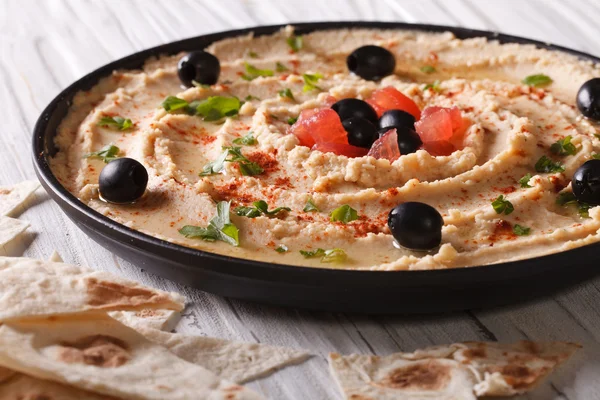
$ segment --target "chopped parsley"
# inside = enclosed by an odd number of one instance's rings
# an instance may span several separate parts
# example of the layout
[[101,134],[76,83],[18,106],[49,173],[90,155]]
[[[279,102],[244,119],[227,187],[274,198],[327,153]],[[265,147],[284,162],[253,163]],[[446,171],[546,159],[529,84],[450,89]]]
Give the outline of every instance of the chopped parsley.
[[252,58],[258,58],[259,56],[256,52],[252,51],[249,51],[248,54],[249,57]]
[[440,86],[440,82],[438,79],[431,84],[426,84],[423,89],[423,91],[429,90],[429,89],[435,92],[439,92],[442,90]]
[[552,153],[563,156],[571,155],[575,155],[582,147],[577,147],[571,143],[572,136],[568,135],[563,139],[559,140],[551,145],[550,149]]
[[515,224],[513,228],[513,233],[519,236],[525,236],[529,235],[531,228],[522,226],[518,224]]
[[107,163],[117,158],[120,151],[118,147],[112,144],[109,144],[104,147],[98,151],[89,153],[83,156],[86,158],[95,158],[100,159],[106,163]]
[[347,258],[347,255],[343,249],[337,248],[327,250],[320,248],[310,251],[300,250],[300,254],[301,254],[306,258],[315,258],[320,257],[322,263],[344,262]]
[[532,186],[527,183],[531,180],[532,176],[531,173],[528,173],[522,177],[518,182],[520,183],[521,188],[531,188]]
[[132,120],[127,118],[127,119],[120,116],[110,117],[102,117],[97,124],[98,126],[115,128],[122,131],[129,129],[133,126]]
[[230,220],[230,202],[222,201],[217,204],[217,215],[213,217],[206,228],[197,226],[187,225],[180,229],[179,233],[188,238],[199,238],[203,240],[213,242],[219,240],[235,246],[239,246],[239,230]]
[[241,75],[242,79],[250,81],[255,79],[259,77],[269,77],[274,75],[274,74],[273,70],[267,69],[259,69],[252,65],[246,62],[244,64],[245,66],[246,74]]
[[241,106],[240,100],[236,97],[212,96],[196,104],[195,114],[203,117],[205,121],[216,121],[226,117],[231,117],[237,115]]
[[287,119],[287,123],[290,125],[292,125],[296,123],[298,119],[298,117],[290,117]]
[[593,159],[600,159],[600,154],[598,153],[593,154],[591,155]]
[[337,221],[347,223],[358,219],[358,212],[350,206],[346,204],[339,207],[332,211],[330,215],[330,219],[332,222]]
[[579,215],[583,218],[589,218],[589,212],[590,205],[586,203],[578,201],[575,196],[572,192],[565,192],[559,194],[556,200],[556,204],[562,206],[576,205],[578,210]]
[[286,245],[282,244],[275,248],[276,253],[277,252],[280,253],[284,253],[289,251],[288,247]]
[[285,66],[285,65],[280,62],[277,62],[276,65],[276,71],[279,72],[284,72],[289,70],[289,68]]
[[186,100],[179,98],[175,96],[168,96],[161,104],[165,111],[170,112],[180,109],[185,108],[187,108],[189,104]]
[[549,173],[564,172],[565,170],[563,166],[559,163],[552,160],[544,155],[536,162],[535,167],[535,171],[542,173]]
[[554,81],[548,76],[543,74],[534,74],[536,75],[532,75],[528,76],[522,80],[522,83],[529,86],[536,87],[542,87],[550,84]]
[[426,65],[422,67],[421,66],[420,71],[424,73],[429,74],[436,72],[436,68],[430,65]]
[[287,88],[282,90],[281,90],[278,92],[279,96],[284,98],[288,98],[294,101],[295,99],[291,89]]
[[241,147],[224,147],[222,152],[216,160],[210,162],[204,166],[203,171],[198,175],[203,176],[207,176],[219,173],[224,169],[224,162],[234,162],[238,164],[241,173],[245,176],[251,176],[260,174],[265,171],[260,165],[247,159],[241,152]]
[[514,207],[511,202],[505,199],[503,195],[500,195],[497,199],[492,202],[492,206],[494,210],[495,210],[497,214],[503,214],[507,215],[511,214],[514,210]]
[[316,89],[319,90],[323,90],[321,87],[317,86],[318,81],[322,78],[323,78],[323,75],[319,73],[312,74],[308,74],[306,73],[302,75],[304,81],[303,92],[306,92],[311,91]]
[[311,198],[309,198],[306,203],[303,210],[305,212],[319,212],[319,210],[317,206],[316,206]]
[[239,216],[244,216],[250,218],[255,218],[262,215],[270,216],[274,216],[279,213],[283,211],[291,211],[290,207],[278,207],[270,211],[268,209],[268,204],[264,200],[260,200],[252,203],[253,207],[248,206],[244,206],[236,207],[235,212]]
[[296,36],[295,35],[288,37],[286,40],[286,42],[290,48],[294,53],[297,52],[303,48],[303,40],[302,36]]
[[257,97],[250,94],[248,94],[245,98],[244,100],[248,102],[248,101],[257,100],[261,100],[261,99]]
[[244,145],[249,145],[247,146],[254,145],[255,145],[259,142],[254,138],[252,130],[251,132],[250,130],[245,136],[237,138],[232,141],[233,144]]

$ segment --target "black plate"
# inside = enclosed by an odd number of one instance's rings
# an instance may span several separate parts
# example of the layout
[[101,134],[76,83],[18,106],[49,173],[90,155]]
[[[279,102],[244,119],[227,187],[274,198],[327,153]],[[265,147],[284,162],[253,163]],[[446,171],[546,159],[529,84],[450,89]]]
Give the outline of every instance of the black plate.
[[[218,255],[173,244],[144,234],[117,223],[86,206],[61,186],[48,167],[47,158],[54,154],[53,140],[57,127],[68,111],[72,99],[76,92],[88,89],[116,69],[139,69],[147,58],[160,54],[170,54],[204,48],[215,41],[253,32],[257,35],[271,34],[281,29],[283,24],[223,32],[178,41],[143,51],[113,62],[85,76],[60,93],[44,110],[34,129],[33,146],[35,171],[43,186],[62,209],[86,234],[106,248],[141,268],[181,283],[223,296],[280,305],[315,309],[371,313],[418,313],[489,307],[518,301],[553,292],[592,276],[597,268],[597,255],[600,250],[600,244],[594,244],[552,255],[502,264],[449,270],[376,272],[323,269],[273,264]],[[533,44],[539,47],[571,53],[581,58],[600,63],[600,59],[584,53],[527,39],[492,32],[442,26],[373,22],[325,22],[319,23],[293,24],[299,34],[326,29],[356,27],[417,30],[438,32],[451,31],[459,38],[485,37],[503,42]]]

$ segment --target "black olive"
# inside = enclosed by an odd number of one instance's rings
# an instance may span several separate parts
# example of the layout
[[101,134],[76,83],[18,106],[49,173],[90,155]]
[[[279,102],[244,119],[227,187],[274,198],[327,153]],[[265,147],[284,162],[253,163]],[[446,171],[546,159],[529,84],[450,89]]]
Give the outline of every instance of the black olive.
[[424,251],[433,249],[439,246],[441,242],[442,233],[443,219],[439,212],[434,208],[424,203],[416,202],[407,202],[398,205],[389,212],[388,219],[388,225],[392,234],[398,243],[405,248]]
[[586,203],[593,206],[600,205],[600,160],[593,159],[586,162],[579,167],[574,174],[572,180],[572,185],[573,193],[579,202]]
[[405,155],[413,153],[417,151],[422,145],[422,141],[419,136],[415,130],[410,128],[404,127],[397,128],[393,127],[386,128],[382,128],[378,129],[379,138],[392,129],[396,128],[398,144],[401,155]]
[[367,103],[363,100],[352,98],[347,98],[336,102],[331,107],[339,116],[342,121],[349,118],[357,117],[364,118],[375,124],[377,123],[378,119],[376,111]]
[[382,47],[373,45],[367,45],[354,50],[347,58],[347,66],[349,70],[364,79],[375,81],[380,79],[393,73],[396,65],[396,61],[394,55],[388,50]]
[[349,145],[365,148],[370,148],[378,136],[376,126],[366,119],[358,117],[354,117],[343,120],[342,124],[347,133]]
[[400,110],[395,109],[384,112],[378,122],[379,128],[386,128],[393,127],[399,129],[403,127],[414,129],[415,117],[411,114],[407,112]]
[[117,158],[106,165],[102,170],[99,177],[99,188],[101,197],[105,200],[112,203],[132,203],[139,199],[145,192],[148,181],[148,174],[144,166],[137,161],[131,158]]
[[182,83],[187,87],[193,86],[192,80],[201,84],[210,85],[216,84],[218,80],[220,72],[220,63],[217,57],[203,50],[194,51],[182,57],[178,64],[178,75]]
[[600,78],[594,78],[584,83],[578,91],[576,100],[577,106],[581,113],[585,116],[596,121],[600,121]]

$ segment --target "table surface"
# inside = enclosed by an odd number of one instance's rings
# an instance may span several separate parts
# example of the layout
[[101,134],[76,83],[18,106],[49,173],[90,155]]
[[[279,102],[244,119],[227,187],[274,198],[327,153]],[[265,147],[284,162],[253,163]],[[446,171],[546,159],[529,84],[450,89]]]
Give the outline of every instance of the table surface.
[[[46,0],[3,0],[0,12],[0,103],[3,109],[0,133],[0,186],[35,178],[31,162],[30,141],[33,126],[43,108],[64,88],[83,75],[109,62],[145,48],[192,36],[236,28],[292,22],[339,20],[373,20],[430,23],[499,31],[549,42],[600,55],[600,2],[596,0],[404,0],[269,0],[170,1],[158,0]],[[186,295],[190,303],[177,330],[182,333],[305,348],[316,355],[307,362],[289,368],[249,385],[272,399],[341,399],[329,374],[326,357],[330,351],[383,355],[432,345],[471,340],[496,340],[509,342],[523,339],[577,341],[585,348],[563,373],[556,374],[526,399],[600,399],[600,277],[552,298],[496,310],[475,310],[453,314],[421,317],[363,316],[268,307],[222,298],[182,286],[149,274],[112,254],[84,235],[43,192],[38,191],[32,206],[19,217],[32,223],[25,240],[4,250],[10,255],[46,258],[56,249],[67,262],[103,269],[162,289],[178,291]]]

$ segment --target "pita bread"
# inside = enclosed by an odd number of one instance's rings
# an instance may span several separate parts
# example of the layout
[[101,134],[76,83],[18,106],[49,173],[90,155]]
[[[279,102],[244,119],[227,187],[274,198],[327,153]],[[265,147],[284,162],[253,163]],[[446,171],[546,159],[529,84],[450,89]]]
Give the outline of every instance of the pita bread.
[[181,318],[181,313],[172,310],[144,309],[136,312],[130,311],[118,311],[108,312],[111,317],[136,330],[147,329],[154,329],[164,331],[172,331],[175,327]]
[[30,224],[28,222],[17,219],[11,218],[4,216],[0,216],[0,247],[2,247],[8,243],[13,240],[22,233],[28,228]]
[[97,393],[134,400],[138,400],[257,399],[263,398],[246,388],[221,379],[206,369],[183,360],[163,347],[153,343],[134,330],[107,316],[98,316],[94,318],[79,318],[74,316],[15,321],[0,326],[0,365],[37,378],[49,380]]
[[558,366],[570,358],[581,346],[573,343],[559,342],[538,343],[527,341],[522,341],[512,344],[487,343],[471,342],[461,344],[453,355],[454,359],[471,367],[476,372],[478,383],[474,388],[476,396],[511,396],[528,392],[533,389]]
[[0,322],[13,319],[77,313],[103,313],[114,310],[141,310],[145,308],[173,309],[178,311],[183,309],[184,303],[183,297],[176,293],[170,293],[147,287],[135,282],[123,279],[103,271],[95,271],[82,267],[27,258],[0,257]]
[[6,216],[12,213],[30,197],[40,185],[37,181],[25,181],[12,186],[4,186],[0,187],[0,216]]
[[49,258],[48,261],[53,262],[64,262],[63,258],[60,255],[55,249]]
[[93,393],[57,383],[45,380],[35,378],[19,373],[14,373],[11,379],[4,382],[0,381],[0,399],[7,400],[120,400],[117,398]]
[[386,357],[359,355],[342,356],[338,354],[330,354],[330,365],[332,373],[348,399],[358,400],[383,399],[397,399],[416,400],[420,399],[469,400],[479,396],[510,396],[530,391],[559,365],[567,360],[580,346],[572,343],[561,342],[537,343],[523,341],[513,344],[471,342],[432,347],[409,353],[397,353]]
[[304,351],[288,348],[252,343],[235,342],[214,338],[198,336],[187,336],[146,328],[140,328],[139,331],[148,339],[168,349],[176,355],[185,360],[205,368],[222,378],[239,383],[243,383],[266,376],[283,367],[305,361],[310,355]]

